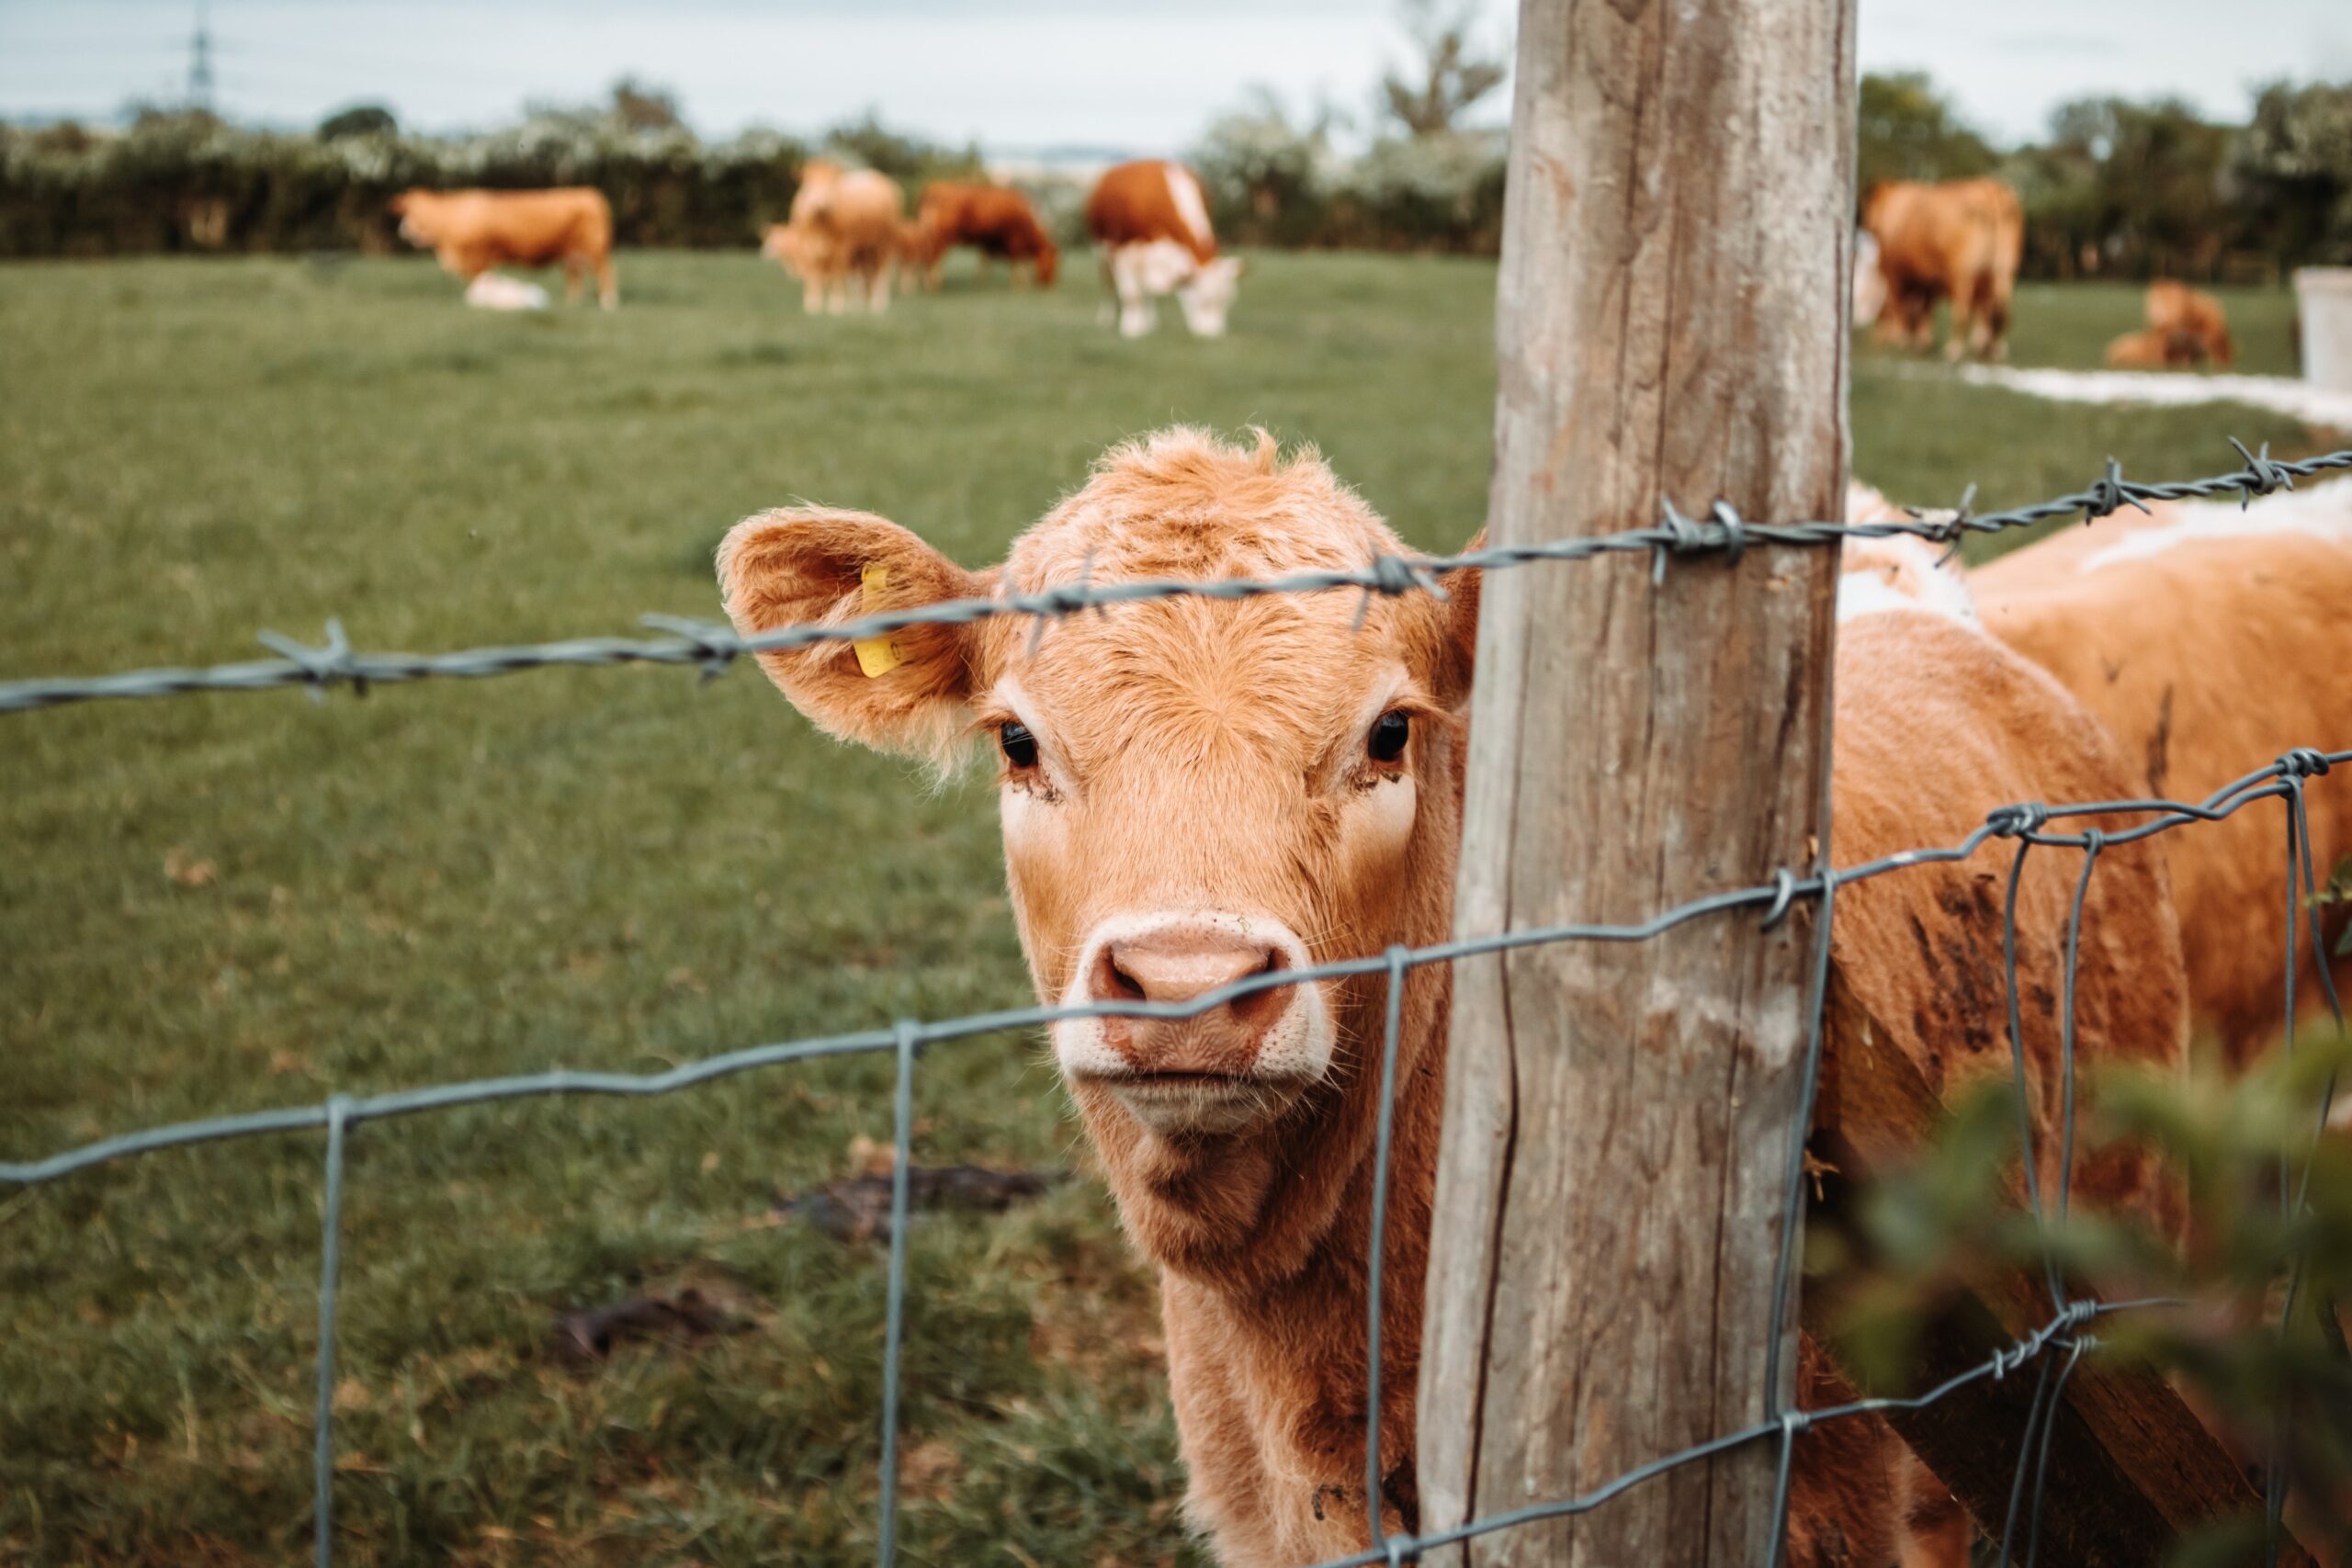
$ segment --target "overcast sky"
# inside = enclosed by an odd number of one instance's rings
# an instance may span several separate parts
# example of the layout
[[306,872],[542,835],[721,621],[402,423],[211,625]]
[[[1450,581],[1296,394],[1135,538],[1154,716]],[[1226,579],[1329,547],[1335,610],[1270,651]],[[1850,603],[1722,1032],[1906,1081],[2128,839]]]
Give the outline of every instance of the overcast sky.
[[[940,0],[680,0],[635,5],[593,0],[210,0],[218,105],[236,118],[304,126],[354,100],[385,101],[411,126],[446,130],[499,122],[529,98],[584,99],[626,72],[672,86],[698,130],[725,135],[754,121],[806,131],[874,108],[890,124],[1002,152],[1074,145],[1150,152],[1181,150],[1212,114],[1262,83],[1296,108],[1324,98],[1362,118],[1385,61],[1404,53],[1393,0],[1014,0],[991,6]],[[2352,77],[2352,2],[2312,0],[1860,0],[1863,68],[1928,68],[1979,126],[2004,141],[2037,133],[2054,103],[2087,92],[2182,94],[2217,117],[2242,116],[2250,85],[2278,77]],[[106,117],[132,98],[173,99],[185,93],[198,0],[0,0],[0,117]],[[1491,33],[1507,33],[1514,4],[1480,0]]]

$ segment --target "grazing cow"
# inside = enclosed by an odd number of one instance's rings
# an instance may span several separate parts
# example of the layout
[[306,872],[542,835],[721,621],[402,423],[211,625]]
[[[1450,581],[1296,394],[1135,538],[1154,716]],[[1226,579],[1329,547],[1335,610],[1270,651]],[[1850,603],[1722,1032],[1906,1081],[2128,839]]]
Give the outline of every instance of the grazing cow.
[[1886,335],[1915,349],[1932,345],[1934,304],[1949,298],[1953,317],[1946,354],[1956,360],[1966,351],[1986,359],[2005,358],[2014,283],[2022,253],[2023,210],[2015,192],[1995,179],[1973,179],[1929,184],[1903,181],[1881,181],[1865,197],[1862,226],[1874,238],[1890,313],[1882,319]]
[[1012,187],[992,184],[937,181],[926,186],[919,207],[920,251],[928,288],[938,288],[940,267],[946,250],[967,244],[978,251],[984,266],[989,259],[1003,259],[1016,286],[1020,280],[1019,263],[1030,263],[1038,287],[1052,287],[1057,276],[1058,253],[1026,196]]
[[[1915,538],[1849,543],[1839,608],[1886,593],[1970,603],[1989,633],[2051,672],[2114,737],[2133,765],[2134,793],[2197,801],[2293,745],[2342,750],[2352,736],[2352,481],[2262,499],[2242,513],[2235,502],[2153,502],[2153,516],[2127,510],[2086,528],[2068,528],[1967,573],[1934,566],[1935,547]],[[2186,953],[2192,1021],[2241,1066],[2276,1040],[2283,1024],[2284,865],[2276,807],[2248,807],[2223,821],[2163,836]],[[2352,779],[2332,775],[2305,783],[2314,862],[2321,880],[2352,850]],[[1858,486],[1848,515],[1868,522],[1903,515]],[[2323,932],[2332,950],[2344,918],[2336,913]],[[2352,988],[2352,964],[2338,960],[2339,983]],[[1858,570],[1886,583],[1856,588]]]
[[2191,364],[2209,360],[2225,369],[2233,364],[2234,350],[2222,307],[2213,296],[2176,281],[2157,281],[2148,286],[2144,304],[2148,330],[2188,355]]
[[526,191],[460,190],[441,192],[415,188],[392,198],[389,209],[399,217],[401,236],[412,243],[433,250],[442,267],[470,284],[497,265],[540,266],[560,263],[566,272],[566,301],[579,299],[585,272],[594,270],[601,306],[610,310],[617,305],[616,279],[611,258],[613,224],[609,203],[602,192],[590,186]]
[[763,254],[780,262],[804,283],[804,310],[836,313],[854,307],[881,312],[888,306],[890,275],[900,253],[904,199],[896,182],[872,170],[846,170],[827,159],[812,159],[805,165],[787,224],[772,226],[763,238]]
[[1084,207],[1087,224],[1102,259],[1108,300],[1116,300],[1116,323],[1123,336],[1135,337],[1149,333],[1157,325],[1157,299],[1170,292],[1176,293],[1189,329],[1201,337],[1222,335],[1245,264],[1238,258],[1219,258],[1200,178],[1184,165],[1162,160],[1142,160],[1116,165],[1102,174]]
[[[1146,601],[1033,629],[1014,617],[906,627],[879,647],[821,646],[759,656],[789,699],[834,735],[945,762],[973,735],[995,753],[1011,902],[1039,996],[1049,1002],[1182,1003],[1243,977],[1450,937],[1480,580],[1453,572],[1447,597],[1335,594]],[[1054,1051],[1130,1234],[1159,1268],[1172,1399],[1191,1481],[1187,1512],[1228,1565],[1308,1562],[1365,1547],[1366,1260],[1385,979],[1374,975],[1258,991],[1182,1021],[1080,1018],[1053,1027]],[[1253,451],[1178,429],[1114,450],[994,569],[967,571],[881,516],[813,507],[765,513],[737,525],[719,549],[726,609],[742,633],[1078,583],[1360,569],[1399,541],[1311,452],[1283,460],[1262,433]],[[1960,839],[2000,802],[2121,795],[2132,782],[2095,724],[2045,675],[1977,631],[1937,617],[1883,615],[1852,626],[1836,668],[1836,819],[1841,862]],[[1920,866],[1840,892],[1834,953],[1849,985],[1933,1084],[2007,1070],[2000,1001],[1999,845],[1959,866]],[[1401,998],[1382,1371],[1383,1512],[1392,1529],[1419,1525],[1413,1449],[1422,1304],[1445,1072],[1450,972],[1413,968]],[[1804,1568],[1890,1563],[1907,1531],[1915,1563],[1964,1564],[1966,1528],[1875,1419],[1826,1423],[1797,1442],[1791,1559]],[[2160,861],[2150,848],[2116,845],[2092,885],[2078,998],[2082,1058],[2177,1062],[2183,1038],[2177,945]],[[2073,858],[2047,852],[2028,860],[2019,954],[2024,983],[2052,998]],[[2029,1005],[2025,1047],[2037,1070],[2030,1101],[2054,1181],[2057,1018]],[[2155,1176],[2144,1156],[2101,1155],[2077,1162],[2077,1188],[2148,1207]],[[1799,1384],[1815,1405],[1838,1397],[1838,1380],[1807,1341]],[[1920,788],[1919,757],[1942,761],[1934,788]]]

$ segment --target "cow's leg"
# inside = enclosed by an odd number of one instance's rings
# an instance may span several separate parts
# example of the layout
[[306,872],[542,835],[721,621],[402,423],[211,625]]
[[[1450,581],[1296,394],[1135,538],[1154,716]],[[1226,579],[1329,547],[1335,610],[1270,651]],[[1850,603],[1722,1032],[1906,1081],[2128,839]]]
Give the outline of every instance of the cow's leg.
[[583,258],[576,254],[567,254],[561,261],[565,276],[564,300],[567,307],[580,302],[584,284],[585,266]]
[[821,313],[823,307],[823,285],[819,276],[812,272],[803,278],[804,291],[804,313],[811,315]]
[[1120,318],[1121,303],[1114,265],[1110,249],[1105,247],[1099,253],[1102,290],[1102,303],[1098,310],[1098,324],[1106,327],[1117,325]]
[[1121,256],[1113,258],[1112,275],[1119,302],[1118,329],[1123,337],[1136,338],[1150,333],[1157,325],[1157,299],[1140,272],[1140,260]]
[[890,275],[887,266],[877,266],[871,272],[868,283],[868,299],[870,310],[876,313],[887,312],[890,296]]
[[616,309],[618,302],[616,272],[607,253],[595,257],[594,267],[598,287],[598,295],[600,307],[606,310]]
[[1985,357],[1994,361],[2005,361],[2007,356],[2007,338],[2010,321],[2011,298],[2004,288],[1996,286],[1992,289],[1985,311],[1987,323]]
[[1977,282],[1972,278],[1962,278],[1951,293],[1951,324],[1945,353],[1946,359],[1956,362],[1974,346],[1977,329],[1973,310]]

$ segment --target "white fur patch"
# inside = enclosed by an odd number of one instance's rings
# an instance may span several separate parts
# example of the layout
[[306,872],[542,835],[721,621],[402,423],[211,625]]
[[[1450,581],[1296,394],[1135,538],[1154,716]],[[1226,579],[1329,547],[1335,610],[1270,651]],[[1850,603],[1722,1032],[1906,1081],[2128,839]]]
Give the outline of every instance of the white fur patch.
[[2339,482],[2263,497],[2242,510],[2236,501],[2176,502],[2173,519],[2164,525],[2144,527],[2121,536],[2114,543],[2084,558],[2077,570],[2085,574],[2115,564],[2154,558],[2183,545],[2278,534],[2302,534],[2352,547],[2352,483]]
[[1203,193],[1195,177],[1185,168],[1171,162],[1163,167],[1170,195],[1180,218],[1193,235],[1201,250],[1213,248],[1215,242]]
[[1929,613],[1976,630],[1982,626],[1967,583],[1956,570],[1939,564],[1942,553],[1939,547],[1915,536],[1894,536],[1881,539],[1851,540],[1846,546],[1838,591],[1838,619],[1840,625],[1865,615],[1899,610]]

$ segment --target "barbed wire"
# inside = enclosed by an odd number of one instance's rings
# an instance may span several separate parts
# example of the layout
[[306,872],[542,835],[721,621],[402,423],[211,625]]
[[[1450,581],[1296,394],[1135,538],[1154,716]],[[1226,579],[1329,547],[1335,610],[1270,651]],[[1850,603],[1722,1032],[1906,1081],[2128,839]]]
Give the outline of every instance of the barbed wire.
[[989,599],[962,599],[868,615],[834,625],[803,624],[746,637],[718,624],[667,615],[645,615],[641,624],[674,634],[667,638],[589,637],[420,654],[356,652],[337,618],[327,620],[325,643],[313,648],[270,630],[257,635],[279,658],[196,668],[153,668],[98,676],[0,681],[0,713],[28,712],[83,702],[307,687],[316,695],[341,685],[363,695],[369,687],[435,679],[480,679],[548,668],[602,668],[638,664],[695,666],[713,678],[747,655],[871,639],[918,626],[966,625],[998,616],[1035,617],[1038,624],[1112,604],[1184,597],[1237,600],[1271,594],[1351,590],[1391,597],[1418,590],[1442,595],[1442,574],[1464,569],[1503,570],[1535,563],[1648,552],[1660,577],[1668,558],[1720,553],[1736,564],[1750,543],[1802,546],[1906,536],[1951,546],[1968,534],[1991,535],[2078,513],[2086,522],[2148,502],[2237,494],[2245,504],[2323,471],[2352,468],[2352,448],[2290,462],[2229,439],[2245,461],[2237,470],[2192,480],[2151,484],[2125,479],[2112,457],[2102,475],[2082,490],[2013,510],[1971,513],[1972,490],[1949,514],[1873,522],[1749,523],[1719,501],[1702,520],[1689,517],[1668,502],[1657,525],[1617,533],[1528,546],[1497,546],[1449,556],[1377,556],[1362,570],[1309,571],[1263,579],[1079,582]]

